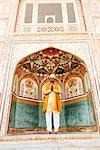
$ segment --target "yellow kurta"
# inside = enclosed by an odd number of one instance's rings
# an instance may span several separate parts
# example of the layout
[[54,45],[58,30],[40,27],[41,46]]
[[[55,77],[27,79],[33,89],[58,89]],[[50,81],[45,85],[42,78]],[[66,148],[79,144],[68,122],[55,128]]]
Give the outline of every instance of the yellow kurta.
[[57,111],[56,100],[56,96],[55,92],[51,92],[49,95],[48,100],[47,111],[53,111],[51,112]]
[[43,107],[43,112],[48,111],[57,112],[61,112],[62,108],[61,100],[59,94],[61,93],[61,89],[59,85],[55,82],[54,81],[53,87],[53,91],[51,91],[51,84],[52,83],[48,82],[44,85],[43,90],[43,92],[45,96]]

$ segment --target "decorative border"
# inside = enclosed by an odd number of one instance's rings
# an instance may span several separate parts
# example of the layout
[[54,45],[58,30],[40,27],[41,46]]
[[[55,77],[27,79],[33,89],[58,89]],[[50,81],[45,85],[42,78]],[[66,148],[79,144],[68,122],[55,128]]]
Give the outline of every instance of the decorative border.
[[[40,128],[34,129],[35,128],[31,129],[17,129],[11,128],[8,130],[8,134],[13,134],[11,135],[22,133],[22,134],[26,133],[37,134],[46,134],[47,132],[45,128],[41,129]],[[90,126],[86,127],[72,127],[60,128],[59,131],[60,135],[61,133],[64,134],[62,133],[66,134],[67,133],[68,135],[68,131],[72,131],[74,132],[77,131],[75,132],[79,131],[78,132],[82,131],[86,132],[84,131],[93,131],[91,132],[96,131],[97,131],[97,127],[96,126],[88,127]]]
[[[16,102],[17,103],[21,103],[35,105],[43,105],[43,100],[37,100],[26,98],[18,97],[14,94],[12,94],[12,100]],[[92,95],[90,91],[87,93],[87,94],[73,98],[68,99],[66,100],[62,100],[63,105],[64,104],[68,104],[66,105],[77,103],[83,101],[87,101],[91,99],[92,97]]]

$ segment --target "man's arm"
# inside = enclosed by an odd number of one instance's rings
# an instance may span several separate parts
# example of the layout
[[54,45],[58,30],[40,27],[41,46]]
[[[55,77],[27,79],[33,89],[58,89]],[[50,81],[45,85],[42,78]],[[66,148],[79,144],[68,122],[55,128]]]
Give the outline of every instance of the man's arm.
[[43,94],[46,95],[50,93],[52,91],[50,90],[52,89],[48,88],[48,84],[45,84],[43,87]]
[[61,87],[60,89],[60,85],[57,84],[53,91],[58,94],[61,94],[62,92]]

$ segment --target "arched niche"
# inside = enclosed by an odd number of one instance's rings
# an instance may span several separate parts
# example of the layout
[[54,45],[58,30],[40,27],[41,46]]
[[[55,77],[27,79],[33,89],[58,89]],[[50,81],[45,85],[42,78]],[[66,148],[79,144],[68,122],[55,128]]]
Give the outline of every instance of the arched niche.
[[[69,130],[72,131],[91,130],[93,131],[97,129],[96,121],[95,112],[93,104],[93,100],[91,90],[90,82],[88,78],[88,71],[86,65],[83,60],[82,60],[78,57],[72,54],[56,48],[52,47],[47,48],[39,51],[35,53],[29,55],[20,60],[16,67],[14,75],[14,79],[12,87],[14,87],[11,89],[17,89],[17,93],[16,90],[12,90],[12,101],[10,118],[9,127],[8,131],[13,133],[18,132],[26,132],[31,130],[34,133],[41,133],[41,132],[45,133],[46,129],[45,120],[45,115],[42,111],[43,100],[43,94],[42,92],[44,83],[49,81],[48,80],[50,73],[54,73],[56,77],[56,81],[61,85],[62,91],[61,98],[63,107],[62,108],[61,118],[60,123],[61,125],[60,132],[65,132]],[[30,93],[27,93],[29,89]]]
[[70,79],[66,81],[65,86],[66,99],[67,98],[69,98],[82,95],[84,94],[84,92],[82,80],[80,77],[78,77],[74,76],[76,77],[71,77]]
[[20,85],[19,91],[20,89],[19,93],[19,96],[25,97],[29,98],[38,99],[38,87],[36,82],[30,78],[25,78],[21,80]]

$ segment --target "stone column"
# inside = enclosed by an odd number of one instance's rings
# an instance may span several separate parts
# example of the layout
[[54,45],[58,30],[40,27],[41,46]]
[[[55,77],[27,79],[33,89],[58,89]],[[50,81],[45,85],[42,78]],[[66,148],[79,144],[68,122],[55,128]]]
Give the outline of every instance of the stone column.
[[[65,127],[66,126],[65,117],[65,107],[63,101],[62,103],[62,110],[61,114],[60,125],[61,127]],[[65,100],[65,90],[64,92],[65,88],[64,87],[64,83],[61,84],[62,92],[62,100]]]
[[[38,125],[40,128],[44,128],[45,126],[45,115],[42,111],[43,103],[44,102],[39,103],[39,118]],[[38,89],[39,93],[39,98],[37,99],[42,100],[42,86],[40,82],[39,85]]]

